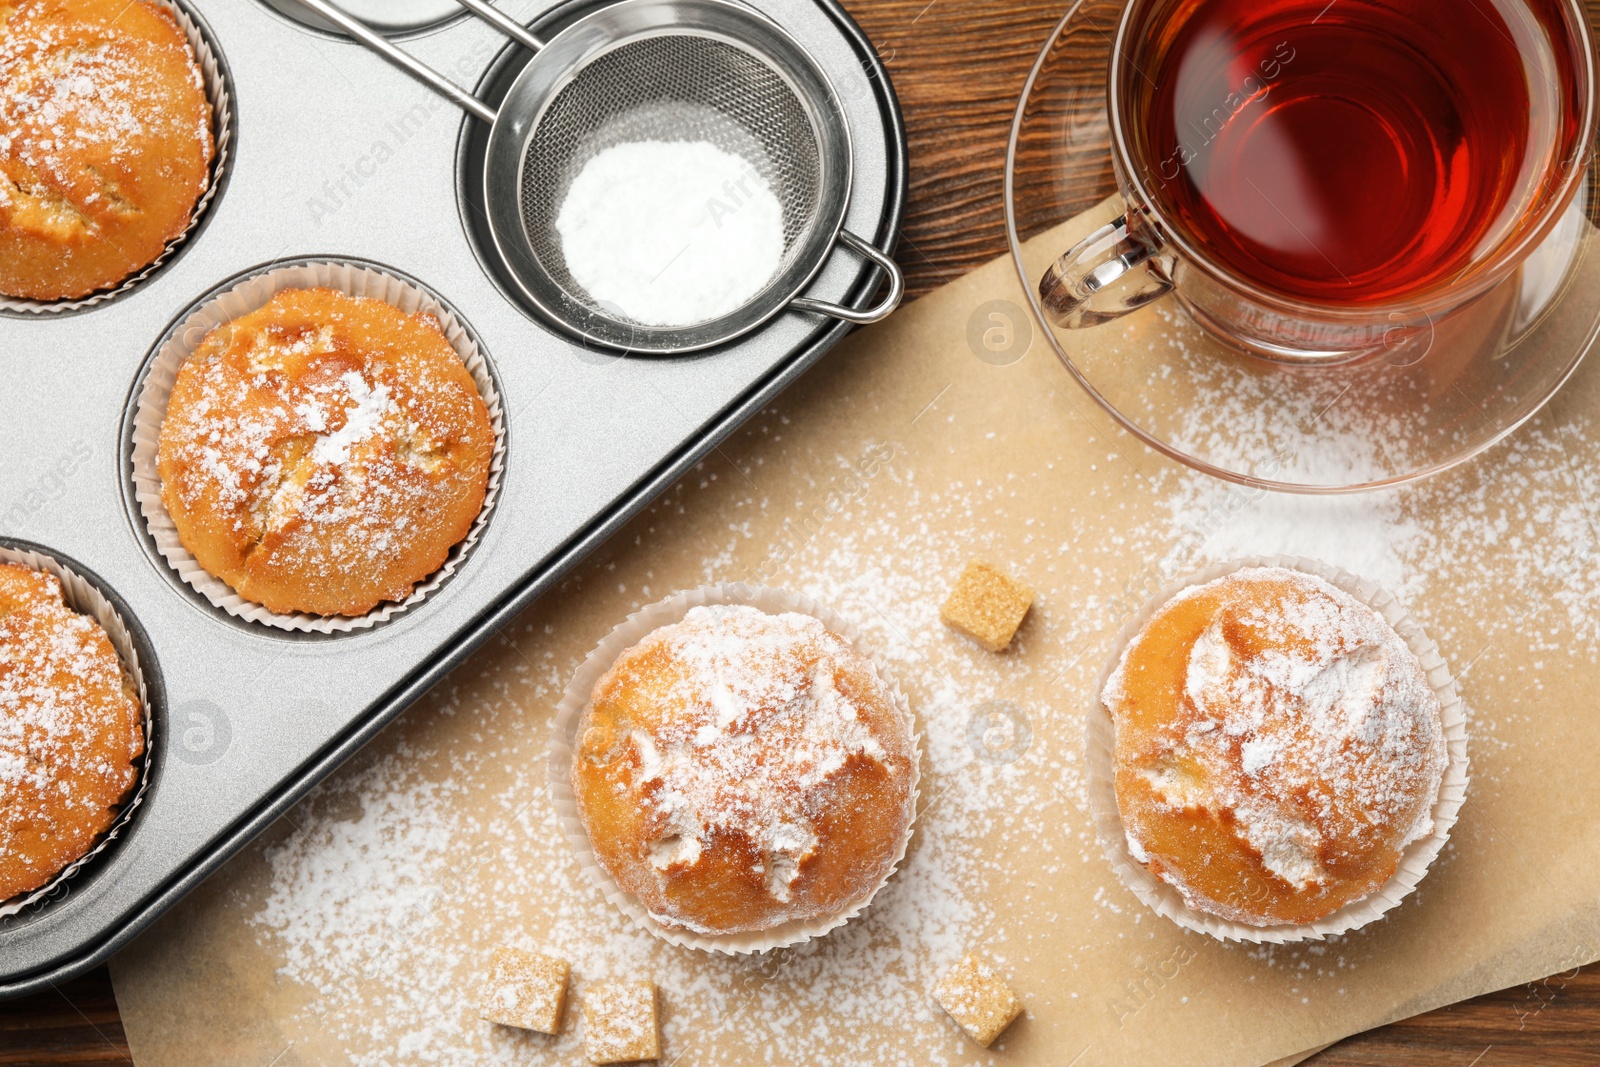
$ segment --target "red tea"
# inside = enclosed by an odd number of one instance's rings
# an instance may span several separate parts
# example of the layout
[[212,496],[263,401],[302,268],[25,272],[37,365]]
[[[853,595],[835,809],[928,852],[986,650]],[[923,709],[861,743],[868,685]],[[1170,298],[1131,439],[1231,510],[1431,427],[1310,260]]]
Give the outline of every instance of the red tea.
[[1221,265],[1267,290],[1320,303],[1353,304],[1393,301],[1454,278],[1518,231],[1542,196],[1553,195],[1565,177],[1560,151],[1583,116],[1582,36],[1556,0],[1154,0],[1130,24],[1129,51],[1119,91],[1140,180],[1170,223]]

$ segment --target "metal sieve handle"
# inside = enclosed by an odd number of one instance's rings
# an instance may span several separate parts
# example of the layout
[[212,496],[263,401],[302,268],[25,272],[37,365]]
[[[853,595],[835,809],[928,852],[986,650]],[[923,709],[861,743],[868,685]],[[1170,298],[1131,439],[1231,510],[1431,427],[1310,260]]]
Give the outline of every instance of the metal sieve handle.
[[810,311],[858,324],[872,324],[885,319],[899,306],[904,294],[904,279],[902,271],[890,257],[865,240],[847,230],[840,229],[837,239],[852,248],[887,272],[890,282],[890,291],[880,304],[863,312],[834,303],[802,297],[791,300],[790,307],[799,310]]
[[[387,39],[328,0],[300,0],[300,2],[339,27],[364,46],[406,73],[427,85],[491,126],[498,116],[496,110],[396,46]],[[535,53],[544,47],[544,42],[485,0],[456,0],[459,4],[483,20]]]

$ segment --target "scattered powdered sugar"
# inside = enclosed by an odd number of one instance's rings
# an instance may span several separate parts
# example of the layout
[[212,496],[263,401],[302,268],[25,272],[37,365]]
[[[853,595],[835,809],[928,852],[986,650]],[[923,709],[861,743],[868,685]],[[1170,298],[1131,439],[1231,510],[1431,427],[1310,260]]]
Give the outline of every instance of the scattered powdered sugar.
[[1274,553],[1322,561],[1374,581],[1397,595],[1420,591],[1421,575],[1408,561],[1420,547],[1425,535],[1419,524],[1402,511],[1399,493],[1391,490],[1352,497],[1306,496],[1251,491],[1192,476],[1183,478],[1180,488],[1166,500],[1175,526],[1187,537],[1203,541],[1205,558],[1218,561]]
[[[1410,486],[1351,496],[1292,496],[1227,485],[1194,473],[1163,474],[1160,484],[1172,522],[1170,530],[1135,531],[1134,542],[1145,546],[1169,579],[1211,563],[1277,553],[1316,559],[1378,583],[1405,602],[1451,659],[1472,656],[1479,648],[1451,649],[1457,635],[1452,620],[1467,619],[1493,633],[1516,632],[1529,650],[1596,656],[1600,637],[1600,511],[1600,441],[1576,424],[1554,429],[1543,416],[1484,459]],[[1505,603],[1510,611],[1484,612],[1487,603]]]
[[[654,980],[662,994],[666,1060],[718,1043],[722,1062],[939,1065],[995,1061],[1002,1048],[979,1054],[933,1004],[929,991],[950,965],[977,946],[1003,965],[1009,950],[987,940],[1006,929],[984,884],[1002,876],[1048,879],[1064,863],[1101,863],[1086,833],[1069,835],[1071,854],[1061,855],[1058,838],[1037,841],[1036,813],[1059,808],[1077,788],[1071,753],[1033,749],[1029,763],[1045,760],[1046,774],[979,761],[967,740],[971,707],[993,692],[992,664],[938,623],[938,598],[956,555],[942,537],[911,535],[895,560],[859,556],[850,543],[826,552],[828,563],[807,573],[828,575],[800,590],[845,611],[900,674],[918,668],[931,682],[913,706],[924,734],[922,810],[908,858],[863,914],[825,937],[765,956],[730,958],[678,949],[639,929],[590,886],[568,849],[542,785],[543,734],[530,730],[523,708],[553,705],[577,664],[543,656],[501,665],[520,679],[487,698],[469,698],[451,686],[428,702],[430,716],[474,715],[473,744],[444,750],[401,748],[330,778],[294,815],[296,831],[267,850],[271,875],[253,921],[281,962],[280,979],[316,991],[304,1024],[348,1049],[355,1065],[434,1062],[569,1063],[581,1057],[581,1027],[571,1006],[559,1038],[530,1037],[479,1022],[473,1006],[490,952],[502,942],[562,957],[573,964],[573,1005],[589,982],[604,979]],[[994,853],[1028,851],[1025,874]],[[507,631],[519,643],[545,634],[529,621],[526,635]],[[876,613],[862,594],[893,611],[892,621]],[[1032,939],[1019,929],[1014,951],[1028,951]],[[447,785],[430,784],[443,760]],[[660,596],[646,587],[635,606]],[[484,809],[505,812],[484,822]]]
[[568,271],[597,303],[613,305],[632,320],[651,326],[685,326],[712,320],[739,308],[766,285],[778,268],[784,252],[783,206],[750,161],[704,141],[650,141],[620,143],[602,150],[586,162],[568,189],[555,221]]
[[[465,1010],[471,993],[461,974],[462,952],[437,935],[447,916],[441,906],[449,890],[453,839],[474,829],[468,821],[445,815],[446,805],[460,788],[423,781],[408,773],[403,752],[352,778],[336,779],[321,790],[321,800],[358,805],[356,817],[295,821],[296,835],[266,854],[275,888],[252,922],[278,934],[285,955],[280,974],[307,987],[332,1011],[363,996],[374,982],[382,982],[384,1012],[368,1020],[339,1015],[340,1041],[395,1042],[383,1055],[354,1058],[353,1063],[383,1065],[396,1053],[413,1057],[424,1048],[399,1020],[426,1021],[427,1044],[435,1053],[415,1062],[439,1062],[438,1052],[461,1046],[476,1023]],[[404,973],[404,981],[385,981],[397,973]]]
[[[1266,364],[1228,352],[1206,333],[1176,301],[1160,301],[1151,307],[1150,316],[1161,325],[1154,331],[1130,331],[1122,344],[1140,349],[1134,360],[1149,368],[1143,388],[1117,399],[1135,420],[1186,454],[1227,470],[1248,471],[1271,480],[1337,488],[1380,481],[1436,463],[1453,435],[1460,445],[1461,427],[1442,418],[1443,412],[1461,409],[1462,418],[1474,411],[1464,392],[1439,395],[1433,371],[1437,360],[1402,366],[1403,341],[1384,361],[1362,363],[1363,373],[1264,373]],[[1421,419],[1416,413],[1431,410],[1439,414]],[[1113,353],[1120,358],[1122,345],[1113,345]]]
[[[923,736],[922,804],[907,859],[865,913],[823,938],[761,958],[723,959],[677,949],[638,929],[582,878],[543,792],[541,710],[553,706],[587,648],[551,651],[553,621],[533,612],[504,634],[524,654],[505,653],[481,680],[458,673],[371,752],[322,787],[292,815],[299,830],[275,844],[255,921],[285,986],[316,991],[293,1016],[308,1034],[325,1033],[357,1063],[570,1063],[582,1054],[573,1013],[558,1039],[526,1038],[477,1021],[472,1004],[490,951],[505,942],[571,961],[576,998],[597,978],[654,979],[661,991],[667,1060],[817,1064],[1000,1062],[1004,1047],[981,1053],[954,1030],[928,997],[939,976],[967,951],[984,951],[1004,972],[1042,965],[1068,989],[1087,955],[1157,927],[1117,884],[1089,828],[1081,772],[1081,714],[1112,634],[1160,585],[1222,559],[1282,553],[1318,558],[1380,583],[1400,597],[1438,643],[1471,700],[1478,671],[1505,671],[1537,690],[1542,655],[1594,657],[1600,641],[1600,585],[1589,502],[1600,498],[1600,447],[1580,426],[1555,429],[1543,418],[1484,460],[1417,486],[1352,498],[1288,498],[1243,489],[1168,467],[1143,482],[1124,472],[1083,488],[1042,519],[1040,481],[1060,478],[1051,461],[995,476],[922,474],[942,452],[937,409],[897,440],[852,446],[830,442],[797,495],[765,492],[770,471],[789,461],[787,416],[769,409],[745,431],[762,446],[735,472],[712,459],[673,488],[629,530],[667,559],[681,549],[692,557],[668,582],[654,562],[593,563],[567,585],[563,600],[602,600],[615,619],[682,586],[752,577],[796,589],[847,616],[906,687]],[[950,581],[974,555],[991,555],[1042,591],[1010,654],[994,657],[947,631],[937,614]],[[1251,960],[1344,984],[1364,958],[1355,941],[1252,951]],[[998,697],[1012,700],[1031,727],[1031,744],[981,757],[970,736],[975,708]],[[1524,712],[1511,702],[1472,713],[1474,789],[1491,788],[1505,765],[1496,729]],[[1082,1001],[1048,1003],[1022,984],[1034,1027],[1070,1026],[1076,1005],[1121,1017],[1141,1005],[1120,990],[1084,989]],[[1287,746],[1267,736],[1243,738],[1254,774],[1281,772]],[[1068,877],[1096,887],[1071,921],[1043,888]],[[427,724],[471,715],[470,745],[437,738]],[[847,487],[823,510],[833,449]],[[777,568],[755,563],[770,536],[787,540]],[[1128,442],[1088,441],[1110,469]],[[685,540],[680,522],[710,507],[716,515]],[[729,494],[726,481],[762,487]],[[1051,592],[1075,588],[1071,604]],[[1129,964],[1130,985],[1147,974]]]
[[[976,858],[942,831],[920,841],[920,866],[898,874],[865,915],[821,940],[765,957],[727,958],[677,950],[638,928],[598,894],[576,868],[538,783],[524,772],[498,793],[508,812],[484,824],[464,811],[473,807],[459,785],[427,782],[417,770],[437,754],[405,748],[331,781],[294,815],[294,833],[267,851],[270,873],[267,895],[251,920],[281,954],[280,981],[304,987],[312,1008],[300,1021],[363,1067],[410,1063],[566,1064],[580,1059],[582,1034],[575,1009],[588,983],[604,979],[653,980],[662,989],[667,1056],[717,1038],[743,1040],[745,1051],[728,1062],[853,1063],[877,1056],[872,1045],[852,1037],[894,1011],[924,1034],[909,1047],[929,1046],[931,1053],[890,1056],[890,1062],[945,1064],[960,1062],[960,1050],[925,1000],[939,969],[959,956],[981,913],[956,881]],[[556,955],[572,963],[574,984],[562,1034],[549,1040],[486,1024],[477,1018],[475,1002],[491,951],[504,942]],[[823,1029],[798,1026],[806,1015],[830,1020]]]

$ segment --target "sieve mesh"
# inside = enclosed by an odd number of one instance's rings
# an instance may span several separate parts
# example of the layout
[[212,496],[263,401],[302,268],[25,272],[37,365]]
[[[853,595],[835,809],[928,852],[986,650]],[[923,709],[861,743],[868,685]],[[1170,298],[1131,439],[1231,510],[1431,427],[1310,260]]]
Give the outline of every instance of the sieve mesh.
[[677,32],[632,40],[593,59],[557,94],[537,124],[525,151],[519,195],[521,215],[529,245],[542,270],[569,298],[593,314],[626,323],[616,309],[597,304],[570,275],[555,220],[573,180],[592,157],[614,145],[641,140],[705,141],[748,160],[783,206],[784,250],[777,275],[791,264],[816,220],[821,192],[821,165],[818,137],[812,119],[789,83],[771,65],[744,49],[714,37]]

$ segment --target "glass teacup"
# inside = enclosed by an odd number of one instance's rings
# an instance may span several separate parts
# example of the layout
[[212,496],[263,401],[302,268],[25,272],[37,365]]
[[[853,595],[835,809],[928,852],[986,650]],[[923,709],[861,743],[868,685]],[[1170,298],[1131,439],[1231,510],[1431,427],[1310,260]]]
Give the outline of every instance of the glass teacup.
[[1553,229],[1580,186],[1594,136],[1594,49],[1582,0],[1398,0],[1131,0],[1123,14],[1111,58],[1107,96],[1114,172],[1127,210],[1056,260],[1039,285],[1044,310],[1057,326],[1094,327],[1173,292],[1197,321],[1226,344],[1272,359],[1305,364],[1341,362],[1399,348],[1506,280]]

